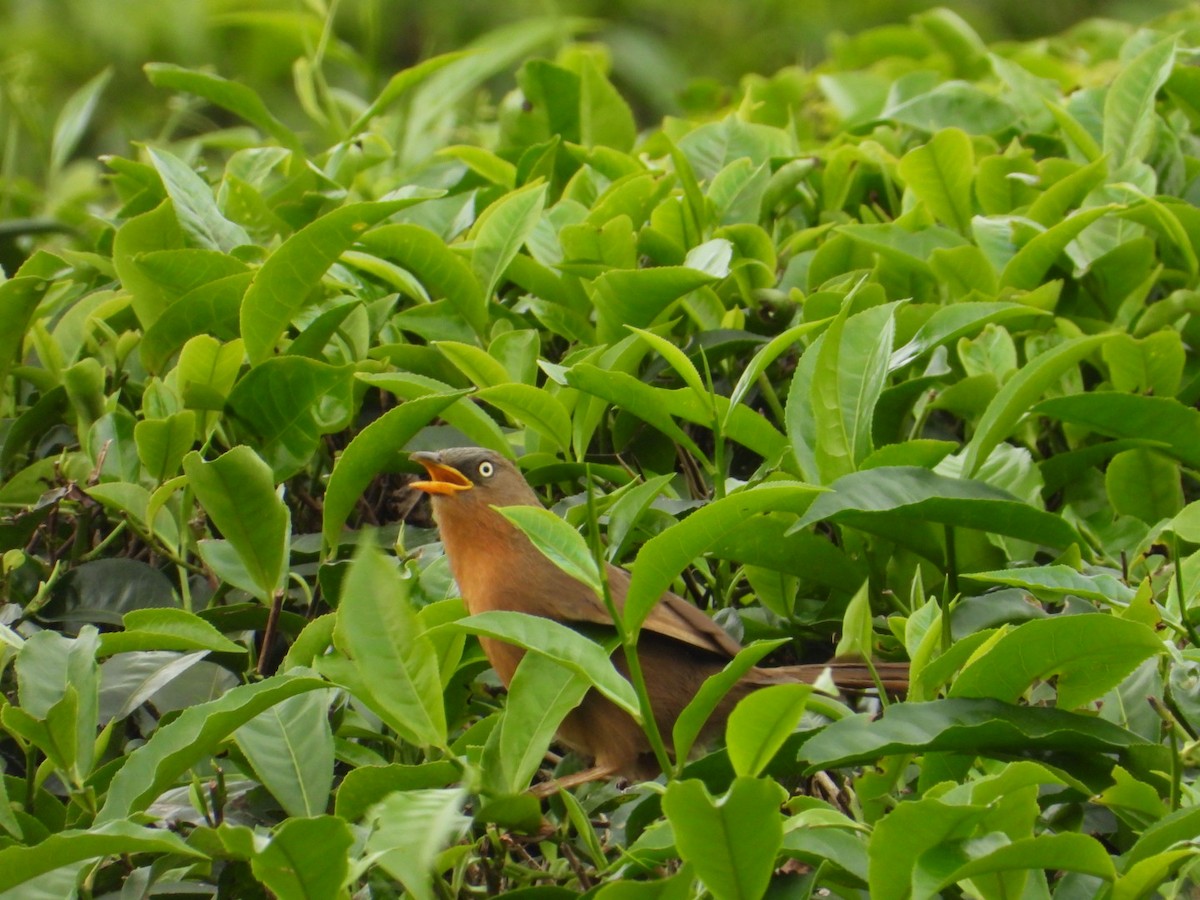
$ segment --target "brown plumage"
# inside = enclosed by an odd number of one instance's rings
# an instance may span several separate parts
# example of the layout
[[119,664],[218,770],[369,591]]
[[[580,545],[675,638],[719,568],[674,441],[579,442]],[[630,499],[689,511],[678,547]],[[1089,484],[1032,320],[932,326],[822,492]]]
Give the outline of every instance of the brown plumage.
[[[411,486],[432,496],[433,509],[449,563],[470,614],[493,610],[519,611],[567,623],[613,625],[602,599],[543,556],[525,536],[491,506],[543,505],[514,465],[498,453],[478,448],[455,448],[436,453],[416,452],[410,457],[426,468],[429,478]],[[720,671],[741,648],[738,642],[693,604],[668,591],[651,610],[639,635],[638,653],[656,721],[668,747],[675,720],[706,679]],[[617,774],[650,778],[658,769],[644,731],[631,717],[593,690],[560,726],[559,737],[563,743],[594,759],[594,767],[569,780],[571,784]],[[837,663],[751,669],[733,689],[708,721],[700,740],[720,733],[735,702],[759,686],[790,682],[811,682],[828,667],[839,687],[867,690],[875,685],[865,664]],[[503,683],[508,686],[524,651],[516,646],[481,637],[484,652]],[[608,564],[607,577],[615,604],[623,609],[631,576],[624,570]],[[888,690],[902,690],[907,684],[907,665],[882,663],[875,666]],[[616,652],[612,660],[627,675],[623,652]]]

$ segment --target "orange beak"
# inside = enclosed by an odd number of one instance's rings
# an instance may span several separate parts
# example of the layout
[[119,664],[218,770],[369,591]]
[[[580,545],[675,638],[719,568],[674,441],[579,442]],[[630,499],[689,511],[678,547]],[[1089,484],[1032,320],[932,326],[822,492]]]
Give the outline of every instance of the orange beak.
[[415,452],[410,454],[410,458],[420,463],[427,471],[430,479],[411,482],[410,487],[427,493],[446,496],[473,488],[472,482],[456,469],[440,462],[436,453]]

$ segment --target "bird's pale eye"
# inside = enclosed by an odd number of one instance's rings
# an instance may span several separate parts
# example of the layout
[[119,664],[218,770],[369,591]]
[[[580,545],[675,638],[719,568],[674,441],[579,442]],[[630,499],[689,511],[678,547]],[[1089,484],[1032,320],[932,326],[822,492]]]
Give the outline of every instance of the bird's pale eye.
[[494,465],[489,461],[485,460],[479,464],[478,469],[479,475],[484,478],[488,478],[492,476],[494,472]]

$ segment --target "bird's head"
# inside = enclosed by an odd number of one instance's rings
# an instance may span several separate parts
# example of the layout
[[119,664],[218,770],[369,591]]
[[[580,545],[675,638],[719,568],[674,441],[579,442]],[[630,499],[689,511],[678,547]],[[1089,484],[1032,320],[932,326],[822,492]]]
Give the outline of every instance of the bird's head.
[[429,478],[410,483],[411,487],[429,494],[433,497],[436,508],[469,507],[485,510],[492,506],[540,505],[538,499],[520,472],[511,461],[496,452],[476,447],[464,447],[432,452],[421,451],[410,454],[410,458],[419,463],[426,469]]

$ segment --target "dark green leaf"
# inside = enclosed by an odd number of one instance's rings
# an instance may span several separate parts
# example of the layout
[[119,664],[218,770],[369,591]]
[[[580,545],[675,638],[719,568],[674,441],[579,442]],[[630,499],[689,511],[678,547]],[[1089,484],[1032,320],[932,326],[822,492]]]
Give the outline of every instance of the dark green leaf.
[[948,478],[926,469],[913,467],[880,467],[847,475],[832,484],[829,493],[818,496],[795,527],[799,528],[827,519],[870,531],[905,520],[930,522],[985,531],[1062,548],[1081,542],[1078,534],[1065,520],[1021,501],[1008,493],[976,480]]
[[290,817],[307,817],[321,815],[328,805],[334,774],[334,740],[329,721],[329,708],[332,692],[315,691],[288,698],[264,711],[236,730],[233,737],[262,782]]
[[761,688],[742,699],[729,716],[726,731],[726,743],[730,759],[735,771],[741,776],[758,777],[799,723],[813,688],[806,684],[778,684]]
[[801,512],[813,502],[813,497],[820,489],[796,483],[772,482],[741,490],[706,505],[647,542],[638,553],[624,607],[625,627],[635,631],[640,628],[650,610],[684,568],[750,515],[770,510]]
[[463,396],[464,392],[433,395],[411,400],[389,411],[362,430],[349,444],[336,461],[327,486],[323,510],[322,531],[323,540],[327,547],[336,547],[343,527],[351,511],[372,479],[396,458],[397,451],[404,447],[413,436],[451,404]]
[[975,755],[1052,751],[1113,753],[1146,744],[1144,739],[1104,720],[1056,709],[1016,706],[991,699],[956,698],[922,703],[893,704],[874,722],[862,714],[835,722],[803,744],[799,756],[815,770],[867,764],[886,756],[903,753],[964,752]]
[[1200,413],[1172,398],[1143,396],[1111,392],[1098,392],[1053,398],[1036,405],[1031,411],[1037,415],[1045,415],[1113,437],[1138,439],[1159,442],[1162,449],[1190,467],[1200,467]]
[[[436,652],[418,619],[409,599],[413,575],[405,576],[370,543],[362,543],[343,582],[334,635],[335,646],[344,654],[356,681],[347,686],[409,742],[422,746],[444,746],[446,741],[446,718]],[[343,667],[327,669],[333,680],[339,680]]]
[[963,234],[968,234],[972,216],[971,191],[974,178],[974,150],[970,138],[956,127],[937,131],[929,142],[908,152],[899,162],[899,172],[915,195],[925,204],[936,219]]
[[289,511],[275,491],[275,484],[270,469],[254,451],[245,446],[237,446],[212,462],[205,462],[197,451],[184,458],[184,470],[198,499],[218,529],[232,545],[254,581],[257,596],[265,603],[282,583],[286,569],[290,522]]
[[125,819],[118,819],[84,830],[67,830],[51,836],[32,846],[10,846],[0,851],[0,891],[8,891],[38,876],[72,863],[104,856],[143,853],[170,854],[192,858],[203,858],[204,854],[190,847],[178,836],[162,829],[145,827]]
[[203,248],[227,253],[235,247],[250,243],[250,237],[241,226],[225,218],[216,205],[210,186],[184,162],[167,151],[151,147],[146,151],[163,181],[183,231],[197,244]]
[[703,783],[697,780],[675,781],[669,784],[663,798],[663,809],[672,827],[680,856],[694,867],[697,875],[717,900],[758,900],[766,891],[783,838],[782,823],[779,808],[787,793],[773,781],[739,777],[732,784],[727,794],[718,801],[711,796]]
[[256,852],[251,862],[255,877],[278,898],[335,898],[342,894],[349,871],[348,854],[356,839],[344,819],[328,815],[319,815],[308,818],[287,819],[274,833],[267,844]]
[[1098,698],[1113,688],[1145,659],[1163,651],[1162,642],[1149,627],[1131,620],[1098,613],[1078,616],[1061,616],[1024,622],[990,643],[986,652],[970,662],[954,682],[950,694],[956,697],[991,697],[1011,703],[1016,702],[1029,687],[1039,680],[1055,680],[1059,708],[1076,709]]
[[503,611],[491,611],[472,615],[443,627],[504,641],[544,655],[564,667],[583,676],[603,694],[633,716],[639,717],[639,706],[633,687],[614,667],[605,649],[580,633],[558,622],[517,612]]
[[297,356],[285,356],[267,360],[244,375],[229,394],[228,405],[231,412],[260,437],[259,454],[270,465],[276,482],[286,481],[311,462],[323,435],[346,428],[355,410],[353,391],[354,366],[336,366]]
[[312,222],[290,237],[270,255],[256,273],[245,295],[240,312],[240,332],[246,343],[246,352],[252,364],[262,363],[273,355],[278,341],[329,267],[371,226],[406,207],[422,201],[424,196],[403,199],[350,204],[339,208]]
[[273,137],[281,144],[298,151],[302,148],[296,135],[276,118],[256,92],[242,83],[229,80],[213,74],[166,63],[147,63],[144,68],[147,78],[155,86],[195,94],[239,116]]
[[97,816],[97,825],[111,822],[142,811],[163,792],[174,784],[194,765],[216,752],[221,743],[239,727],[263,711],[287,698],[304,692],[328,687],[328,683],[303,670],[294,670],[286,675],[278,675],[258,683],[234,687],[218,699],[190,707],[168,724],[158,729],[146,743],[136,749],[127,757],[111,783],[104,803]]
[[396,262],[414,275],[435,298],[444,296],[458,316],[477,334],[483,333],[487,320],[489,298],[468,264],[447,247],[433,232],[416,225],[388,225],[374,230],[362,237],[362,245],[371,253]]

